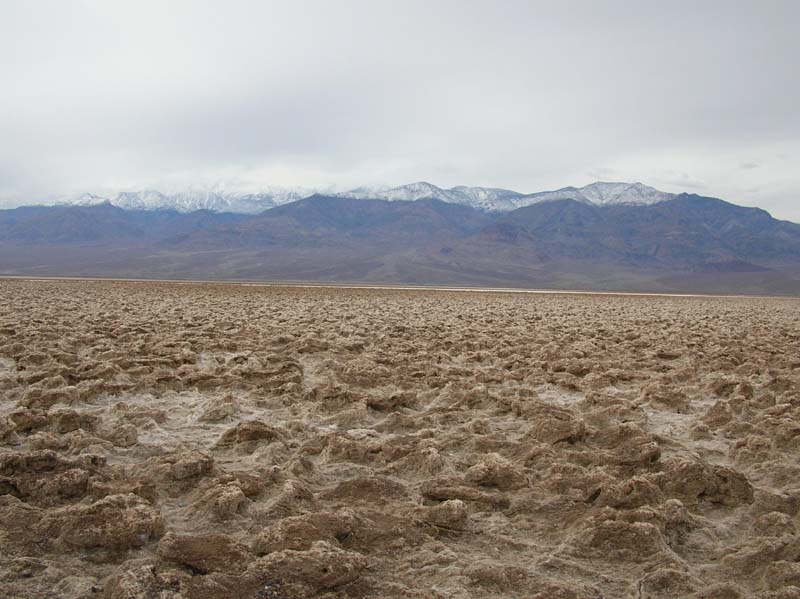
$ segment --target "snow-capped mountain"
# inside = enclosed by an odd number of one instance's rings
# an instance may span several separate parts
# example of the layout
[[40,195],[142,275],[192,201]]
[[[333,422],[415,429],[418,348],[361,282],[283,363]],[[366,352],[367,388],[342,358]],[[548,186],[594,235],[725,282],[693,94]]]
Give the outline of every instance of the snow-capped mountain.
[[476,187],[456,186],[450,190],[469,200],[466,204],[479,208],[491,211],[495,211],[512,210],[520,205],[516,202],[524,195],[522,193],[500,188],[492,188]]
[[51,203],[58,205],[89,206],[103,203],[110,201],[107,197],[91,193],[80,193],[59,198]]
[[393,201],[412,201],[432,198],[451,203],[461,204],[488,211],[505,211],[545,201],[565,199],[570,199],[597,205],[649,205],[673,198],[675,194],[670,194],[639,183],[596,182],[581,188],[567,187],[558,190],[526,194],[502,188],[492,188],[459,186],[447,189],[440,188],[427,182],[418,182],[394,188],[360,188],[336,195],[343,197],[362,199],[381,199]]
[[173,209],[183,213],[199,210],[208,210],[217,212],[257,213],[273,207],[301,199],[313,194],[313,190],[298,188],[269,187],[256,193],[250,193],[235,191],[199,189],[192,189],[166,194],[153,190],[147,190],[139,192],[122,192],[109,201],[113,204],[128,209]]
[[567,187],[552,191],[540,192],[527,195],[518,199],[518,206],[529,205],[545,201],[568,199],[601,206],[610,205],[649,205],[675,198],[674,194],[666,193],[640,183],[604,182],[596,182],[581,188]]
[[196,188],[170,193],[163,193],[157,190],[148,189],[140,191],[125,191],[105,196],[93,194],[84,194],[60,198],[54,203],[73,205],[89,205],[107,202],[124,209],[149,210],[174,210],[185,213],[200,210],[255,214],[276,206],[299,200],[313,194],[315,190],[304,188],[268,187],[256,193],[212,189]]
[[613,205],[617,204],[640,205],[649,205],[672,199],[674,194],[666,193],[640,183],[627,183],[597,182],[581,188],[581,193],[596,205]]
[[494,188],[459,186],[448,188],[441,188],[427,182],[418,182],[396,187],[361,187],[343,192],[333,193],[327,190],[295,187],[267,187],[255,192],[232,191],[224,188],[192,188],[171,192],[162,192],[157,190],[125,191],[106,196],[88,193],[60,198],[55,204],[89,205],[107,202],[124,209],[155,210],[169,209],[184,212],[200,210],[254,214],[319,193],[332,196],[357,199],[377,199],[391,201],[415,201],[425,199],[437,199],[445,202],[469,206],[487,212],[502,212],[546,201],[569,199],[596,205],[648,205],[671,199],[674,195],[637,183],[596,182],[581,188],[567,187],[556,190],[526,194],[502,188]]
[[466,205],[482,210],[493,211],[500,211],[511,210],[518,207],[514,202],[516,198],[522,197],[523,194],[506,189],[459,186],[447,189],[441,188],[427,182],[416,182],[402,186],[393,188],[359,188],[346,192],[335,194],[339,197],[345,197],[357,199],[379,199],[391,201],[414,201],[424,199],[437,199],[445,202]]

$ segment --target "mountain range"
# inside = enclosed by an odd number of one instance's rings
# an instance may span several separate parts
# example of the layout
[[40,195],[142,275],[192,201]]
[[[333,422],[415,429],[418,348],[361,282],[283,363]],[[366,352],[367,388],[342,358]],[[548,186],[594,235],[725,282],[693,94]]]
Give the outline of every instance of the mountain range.
[[644,205],[672,199],[673,195],[639,183],[597,182],[581,188],[567,187],[556,190],[526,194],[500,188],[458,186],[445,189],[426,182],[418,182],[396,187],[360,187],[343,193],[309,188],[268,187],[256,192],[245,192],[226,189],[220,186],[205,187],[192,187],[175,192],[163,192],[151,189],[121,192],[107,196],[87,193],[59,198],[53,204],[88,206],[107,202],[124,209],[193,211],[204,210],[250,214],[256,214],[270,208],[293,202],[315,194],[354,199],[380,199],[388,201],[414,201],[422,199],[437,199],[445,202],[463,205],[486,211],[506,211],[554,199],[571,199],[597,205],[623,204]]
[[505,190],[455,187],[448,190],[416,183],[401,188],[311,196],[288,202],[282,195],[279,205],[254,214],[228,211],[157,208],[160,197],[126,209],[95,197],[68,205],[32,206],[0,211],[0,274],[14,275],[294,281],[508,287],[635,291],[732,293],[800,295],[800,225],[775,219],[763,210],[738,206],[718,199],[690,194],[667,194],[640,184],[596,183],[586,187],[523,195]]

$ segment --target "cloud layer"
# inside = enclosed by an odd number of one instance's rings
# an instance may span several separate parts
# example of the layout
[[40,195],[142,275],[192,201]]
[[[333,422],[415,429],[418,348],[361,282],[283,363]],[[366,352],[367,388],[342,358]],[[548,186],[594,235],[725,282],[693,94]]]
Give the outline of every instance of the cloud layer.
[[730,3],[530,2],[407,1],[207,2],[120,2],[5,2],[0,9],[0,201],[10,206],[74,192],[225,182],[250,188],[268,185],[351,186],[428,180],[443,186],[460,184],[510,187],[526,192],[597,180],[637,180],[670,191],[694,191],[768,209],[778,216],[799,221],[800,82],[794,74],[800,45],[795,29],[800,13],[797,2]]

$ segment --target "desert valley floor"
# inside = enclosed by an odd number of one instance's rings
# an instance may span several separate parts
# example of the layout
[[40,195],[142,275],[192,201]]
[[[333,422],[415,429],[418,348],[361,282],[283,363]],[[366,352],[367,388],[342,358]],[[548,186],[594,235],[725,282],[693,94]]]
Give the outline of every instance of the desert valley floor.
[[0,598],[209,599],[403,598],[646,599],[684,597],[711,599],[800,597],[800,300],[786,299],[578,295],[45,280],[0,280]]

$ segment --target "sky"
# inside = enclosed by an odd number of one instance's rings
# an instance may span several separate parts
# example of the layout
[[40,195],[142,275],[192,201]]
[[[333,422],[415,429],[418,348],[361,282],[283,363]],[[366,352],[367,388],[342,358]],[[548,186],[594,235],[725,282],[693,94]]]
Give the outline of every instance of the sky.
[[800,35],[800,2],[788,1],[495,1],[447,0],[227,1],[0,0],[0,206],[31,204],[74,193],[213,185],[252,191],[272,185],[346,189],[363,185],[398,185],[424,179],[440,186],[479,185],[533,192],[596,181],[639,181],[666,191],[699,193],[769,210],[774,216],[800,222]]

